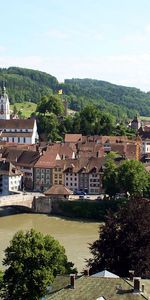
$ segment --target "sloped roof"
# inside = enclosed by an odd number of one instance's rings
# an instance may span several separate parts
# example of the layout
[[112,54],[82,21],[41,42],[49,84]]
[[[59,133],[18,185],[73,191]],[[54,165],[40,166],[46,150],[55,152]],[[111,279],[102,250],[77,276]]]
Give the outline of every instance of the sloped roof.
[[75,142],[82,141],[82,134],[65,134],[65,142]]
[[33,118],[29,119],[16,119],[4,120],[0,120],[0,128],[3,129],[3,128],[8,129],[32,129],[34,125],[35,119],[31,119]]
[[58,151],[55,151],[51,149],[49,150],[48,150],[45,152],[44,153],[38,160],[35,165],[36,168],[52,168],[54,167],[56,163],[56,159],[58,154]]
[[90,277],[98,277],[113,278],[119,278],[119,276],[117,276],[117,275],[106,270],[104,270],[102,271],[94,274]]
[[[132,283],[127,283],[124,279],[120,278],[110,278],[94,277],[90,276],[88,277],[83,276],[76,280],[75,281],[75,288],[71,290],[70,285],[67,285],[63,287],[65,288],[59,290],[56,292],[51,292],[53,293],[46,298],[49,300],[67,300],[65,299],[72,300],[96,300],[102,297],[106,300],[117,300],[115,299],[122,300],[141,300],[145,298],[140,294],[133,294],[133,288]],[[120,285],[122,289],[119,293],[116,287]]]
[[71,145],[67,143],[68,144],[64,143],[56,143],[54,144],[48,145],[47,149],[50,150],[57,151],[57,152],[60,156],[60,157],[64,156],[63,157],[71,159],[72,157],[74,152],[76,152],[76,148],[75,147],[73,151],[73,147],[69,146]]
[[73,194],[73,192],[63,185],[54,185],[44,193],[46,194],[44,195],[69,195]]
[[23,166],[27,166],[31,167],[34,166],[34,165],[39,157],[40,157],[40,155],[38,151],[25,150],[14,148],[4,148],[2,152],[2,158],[6,158],[6,162],[7,161],[14,163],[16,165]]

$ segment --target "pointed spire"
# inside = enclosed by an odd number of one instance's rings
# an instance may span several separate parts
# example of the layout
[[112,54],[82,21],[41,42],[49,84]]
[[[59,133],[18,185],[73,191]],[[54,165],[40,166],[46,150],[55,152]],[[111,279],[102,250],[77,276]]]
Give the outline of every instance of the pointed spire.
[[2,95],[4,96],[6,92],[5,81],[2,81]]

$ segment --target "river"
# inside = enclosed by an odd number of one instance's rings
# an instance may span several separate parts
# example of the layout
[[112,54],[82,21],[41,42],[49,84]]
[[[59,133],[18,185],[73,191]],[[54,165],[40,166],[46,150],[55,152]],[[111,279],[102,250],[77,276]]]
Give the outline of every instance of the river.
[[59,241],[65,248],[68,259],[74,263],[80,273],[85,266],[85,258],[89,258],[90,254],[88,244],[94,242],[98,237],[98,231],[99,223],[94,222],[90,222],[82,220],[73,220],[41,214],[34,214],[26,213],[16,214],[12,214],[12,211],[8,209],[8,211],[4,211],[0,210],[0,268],[2,268],[2,260],[4,256],[4,249],[8,246],[10,241],[15,233],[20,229],[25,230],[32,228],[45,234],[49,234]]

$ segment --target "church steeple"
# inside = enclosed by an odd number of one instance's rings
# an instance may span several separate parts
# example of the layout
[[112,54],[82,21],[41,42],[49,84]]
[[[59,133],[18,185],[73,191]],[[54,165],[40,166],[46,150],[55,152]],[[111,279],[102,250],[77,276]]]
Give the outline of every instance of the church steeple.
[[10,119],[10,107],[9,100],[6,89],[5,84],[3,81],[2,85],[1,90],[2,88],[2,94],[0,98],[0,119],[6,119],[4,120]]

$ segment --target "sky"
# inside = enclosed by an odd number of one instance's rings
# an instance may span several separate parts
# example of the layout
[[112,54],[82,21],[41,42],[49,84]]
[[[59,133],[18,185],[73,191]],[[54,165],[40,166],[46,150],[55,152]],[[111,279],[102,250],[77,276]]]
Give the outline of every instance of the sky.
[[0,67],[6,67],[15,66],[35,69],[46,72],[54,76],[61,82],[68,78],[89,78],[107,81],[121,85],[136,87],[144,91],[150,91],[150,0],[44,0],[0,0],[0,29]]

